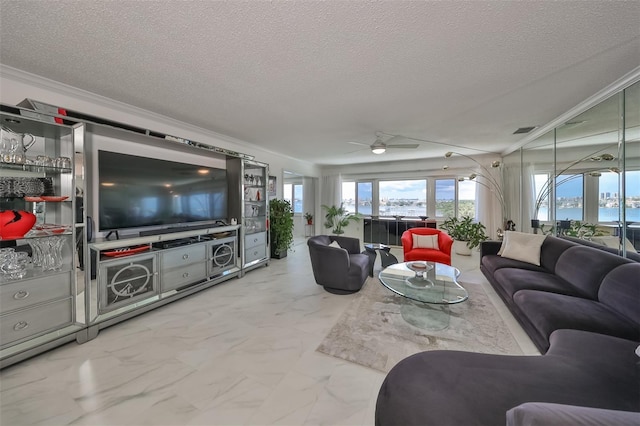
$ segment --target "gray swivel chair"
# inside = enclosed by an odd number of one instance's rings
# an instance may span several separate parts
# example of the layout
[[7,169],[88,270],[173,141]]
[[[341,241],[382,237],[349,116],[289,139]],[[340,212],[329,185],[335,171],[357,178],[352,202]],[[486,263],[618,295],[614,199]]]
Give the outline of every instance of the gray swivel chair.
[[[360,253],[360,241],[356,238],[322,235],[309,238],[307,242],[314,276],[316,283],[323,286],[326,291],[336,294],[347,294],[359,291],[368,277],[369,265],[369,256]],[[342,247],[338,248],[329,246],[334,240]]]

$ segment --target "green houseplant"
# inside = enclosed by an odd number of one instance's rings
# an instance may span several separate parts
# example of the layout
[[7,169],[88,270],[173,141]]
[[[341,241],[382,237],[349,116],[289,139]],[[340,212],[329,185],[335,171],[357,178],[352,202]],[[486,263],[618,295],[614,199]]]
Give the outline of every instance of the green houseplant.
[[271,251],[271,258],[280,259],[286,257],[287,253],[293,242],[293,229],[294,225],[292,208],[290,202],[286,200],[272,199],[269,202],[270,216],[269,224]]
[[307,211],[304,215],[304,217],[306,220],[308,225],[312,225],[313,223],[313,215],[308,212]]
[[326,211],[324,227],[328,229],[332,229],[332,232],[336,235],[340,235],[344,233],[343,228],[349,225],[350,220],[356,222],[360,220],[359,214],[349,213],[344,207],[342,202],[339,207],[322,205],[322,206]]
[[564,235],[578,238],[588,240],[595,236],[603,236],[606,234],[604,232],[598,229],[597,225],[585,222],[577,221],[571,221],[570,227],[565,231]]
[[474,222],[471,216],[464,216],[460,218],[454,217],[447,218],[440,227],[440,228],[444,230],[456,241],[466,242],[464,243],[468,250],[456,248],[456,253],[465,255],[469,255],[471,249],[479,246],[481,242],[487,240],[486,228],[481,222]]

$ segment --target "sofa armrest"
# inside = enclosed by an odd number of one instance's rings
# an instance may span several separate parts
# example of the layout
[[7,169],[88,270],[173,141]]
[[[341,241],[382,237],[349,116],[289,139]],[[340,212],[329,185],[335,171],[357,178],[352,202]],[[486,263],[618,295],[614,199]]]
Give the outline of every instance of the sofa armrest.
[[502,244],[502,241],[498,241],[490,240],[489,241],[485,241],[481,242],[480,247],[480,258],[481,260],[483,256],[488,255],[494,255],[498,253]]
[[557,426],[586,424],[593,425],[614,425],[612,424],[625,425],[640,424],[640,413],[585,407],[566,405],[551,403],[530,402],[522,404],[507,411],[506,418],[506,426]]
[[359,254],[361,251],[360,245],[360,241],[358,238],[338,236],[333,236],[333,235],[329,237],[334,241],[338,242],[341,247],[347,250],[348,254]]

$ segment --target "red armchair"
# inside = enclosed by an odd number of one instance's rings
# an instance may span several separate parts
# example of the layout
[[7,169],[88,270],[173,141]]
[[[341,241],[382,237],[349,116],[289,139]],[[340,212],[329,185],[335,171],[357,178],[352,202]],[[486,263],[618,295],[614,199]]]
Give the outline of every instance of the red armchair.
[[[431,261],[451,265],[451,252],[453,240],[448,234],[437,229],[429,228],[410,228],[403,233],[401,238],[404,254],[404,261],[418,261],[416,260]],[[424,248],[414,247],[414,235],[424,236],[425,235],[437,235],[438,249],[430,248]]]

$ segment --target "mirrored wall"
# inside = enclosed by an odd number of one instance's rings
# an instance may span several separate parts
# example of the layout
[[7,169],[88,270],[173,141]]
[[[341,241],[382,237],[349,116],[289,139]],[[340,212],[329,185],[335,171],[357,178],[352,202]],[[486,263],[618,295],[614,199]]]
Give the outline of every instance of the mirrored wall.
[[519,229],[529,232],[569,236],[586,239],[620,249],[621,255],[633,251],[640,251],[640,83],[635,83],[527,144],[505,158],[505,162],[520,163],[521,194],[518,212],[522,224]]

